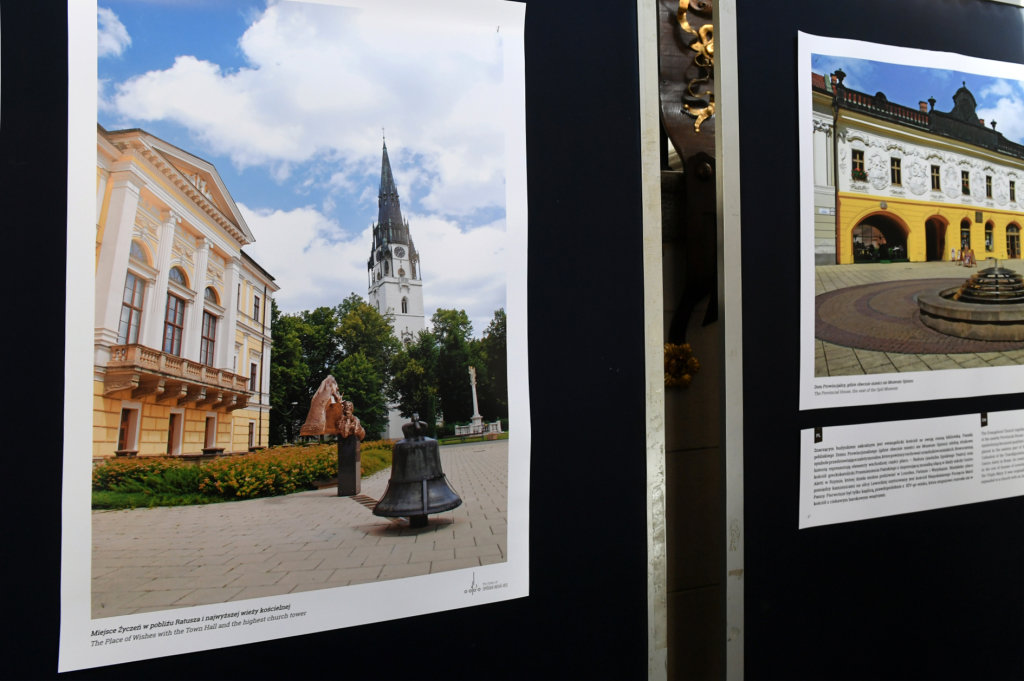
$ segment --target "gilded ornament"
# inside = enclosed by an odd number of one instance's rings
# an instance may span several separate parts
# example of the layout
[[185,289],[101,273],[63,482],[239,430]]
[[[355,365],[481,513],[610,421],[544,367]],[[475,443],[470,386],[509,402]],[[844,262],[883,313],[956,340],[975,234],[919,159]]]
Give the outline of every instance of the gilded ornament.
[[668,388],[688,388],[693,377],[699,370],[700,366],[698,361],[692,354],[692,350],[689,344],[680,345],[667,343],[664,348],[664,362],[665,384]]
[[687,92],[695,98],[700,99],[706,96],[708,100],[708,106],[702,107],[693,106],[684,103],[683,107],[686,112],[696,118],[694,126],[695,132],[699,133],[701,124],[715,113],[715,101],[713,92],[707,91],[698,93],[694,91],[694,87],[710,81],[710,73],[714,65],[714,51],[713,24],[706,24],[696,31],[690,26],[687,16],[687,12],[690,7],[690,0],[679,0],[679,6],[677,12],[677,20],[682,30],[696,37],[689,45],[696,53],[693,63],[708,74],[694,79],[687,85]]

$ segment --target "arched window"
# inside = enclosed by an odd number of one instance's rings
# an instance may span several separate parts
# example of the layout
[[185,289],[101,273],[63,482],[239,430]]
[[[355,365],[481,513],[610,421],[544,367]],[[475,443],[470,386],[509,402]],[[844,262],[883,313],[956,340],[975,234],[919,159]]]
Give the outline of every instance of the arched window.
[[390,273],[390,269],[388,261],[384,261],[384,271],[386,275]]
[[1006,233],[1007,245],[1007,257],[1010,259],[1019,259],[1022,257],[1021,252],[1021,240],[1020,229],[1016,224],[1012,224],[1007,227]]
[[380,305],[379,300],[375,303],[378,314],[380,311]]
[[403,298],[401,304],[401,309],[403,314],[408,314],[408,299],[404,297]]
[[188,286],[186,278],[184,273],[180,267],[172,267],[168,274],[169,281],[170,280],[187,287]]
[[215,304],[219,304],[218,298],[216,292],[213,287],[206,287],[204,294],[204,299],[211,302]]
[[985,248],[986,252],[992,252],[994,249],[994,225],[991,221],[985,224]]
[[961,222],[961,248],[965,250],[970,248],[971,242],[971,224],[969,220],[966,219]]
[[139,242],[133,240],[131,243],[130,252],[130,257],[142,262],[148,264],[148,259],[144,250]]

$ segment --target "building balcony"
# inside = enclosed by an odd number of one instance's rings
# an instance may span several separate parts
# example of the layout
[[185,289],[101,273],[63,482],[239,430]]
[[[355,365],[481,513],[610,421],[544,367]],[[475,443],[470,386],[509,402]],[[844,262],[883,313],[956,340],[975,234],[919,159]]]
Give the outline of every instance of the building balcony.
[[197,408],[229,412],[246,407],[252,394],[248,389],[249,380],[245,377],[137,344],[110,346],[111,358],[107,364],[104,379],[104,396],[130,391],[132,400],[155,394],[157,403],[178,406],[192,405]]

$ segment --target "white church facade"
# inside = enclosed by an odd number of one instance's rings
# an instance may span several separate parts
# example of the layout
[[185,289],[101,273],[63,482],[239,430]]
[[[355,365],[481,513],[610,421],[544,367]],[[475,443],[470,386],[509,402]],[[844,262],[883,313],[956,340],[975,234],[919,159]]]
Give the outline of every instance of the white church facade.
[[[372,229],[373,239],[368,263],[368,303],[383,314],[390,314],[395,335],[404,343],[416,340],[419,331],[425,330],[425,316],[422,287],[422,268],[419,254],[411,236],[408,222],[402,216],[399,198],[385,143],[382,154],[382,166],[378,205],[378,218]],[[403,437],[401,427],[406,421],[394,407],[389,410],[389,425],[384,437],[398,439]]]

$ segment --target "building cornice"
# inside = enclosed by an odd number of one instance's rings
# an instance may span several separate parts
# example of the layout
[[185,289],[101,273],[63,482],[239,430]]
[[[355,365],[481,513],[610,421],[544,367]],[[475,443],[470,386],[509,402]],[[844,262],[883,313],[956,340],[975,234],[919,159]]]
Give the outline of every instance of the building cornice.
[[158,175],[162,175],[180,198],[197,207],[241,246],[251,243],[252,239],[247,235],[231,220],[221,212],[214,203],[201,192],[176,168],[156,151],[140,140],[118,141],[116,144],[123,154],[133,157],[137,162],[147,165]]
[[850,127],[852,123],[856,123],[859,129],[876,135],[896,138],[916,144],[989,161],[1024,171],[1024,160],[970,144],[970,143],[939,135],[921,129],[905,127],[857,112],[842,111],[837,123],[841,130],[843,125]]

